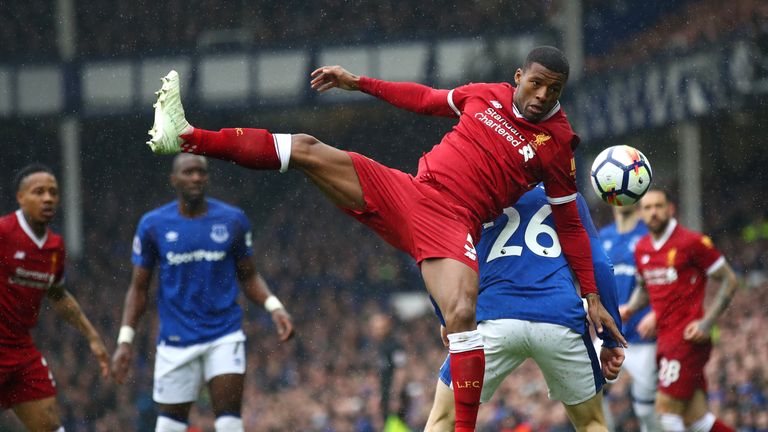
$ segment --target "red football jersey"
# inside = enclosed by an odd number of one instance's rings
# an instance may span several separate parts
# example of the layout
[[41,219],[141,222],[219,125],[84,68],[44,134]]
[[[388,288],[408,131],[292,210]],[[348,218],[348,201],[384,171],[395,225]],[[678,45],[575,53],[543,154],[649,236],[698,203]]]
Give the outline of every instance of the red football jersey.
[[432,179],[441,186],[441,192],[469,211],[475,227],[494,218],[539,182],[543,182],[549,201],[553,206],[553,215],[563,250],[581,285],[582,295],[597,293],[590,251],[587,234],[579,217],[575,203],[576,195],[574,149],[579,142],[558,102],[538,123],[532,123],[525,119],[514,105],[513,99],[516,89],[507,83],[484,83],[470,84],[450,90],[437,90],[420,84],[389,82],[360,76],[359,89],[406,110],[426,114],[459,117],[459,121],[430,152],[419,160],[418,178]]
[[0,218],[0,347],[17,347],[33,346],[30,330],[36,325],[42,300],[50,287],[63,282],[65,250],[62,238],[49,229],[43,238],[37,238],[20,210]]
[[470,209],[480,223],[492,220],[507,207],[513,204],[526,192],[543,180],[550,203],[559,204],[576,199],[574,148],[579,142],[558,102],[539,123],[531,123],[519,113],[513,103],[515,88],[507,83],[480,83],[464,85],[451,90],[435,90],[424,97],[428,100],[408,100],[410,96],[403,91],[409,83],[395,83],[397,87],[386,88],[392,84],[362,76],[361,88],[368,93],[385,98],[397,106],[428,114],[459,117],[459,121],[430,152],[420,159],[418,175],[432,176],[443,185],[466,207]]
[[662,236],[657,242],[649,235],[644,236],[637,244],[635,254],[638,272],[642,277],[649,295],[650,303],[657,317],[658,346],[678,343],[683,340],[683,332],[686,325],[692,321],[703,317],[703,305],[708,275],[717,270],[725,263],[725,259],[712,243],[708,237],[680,226],[673,218]]

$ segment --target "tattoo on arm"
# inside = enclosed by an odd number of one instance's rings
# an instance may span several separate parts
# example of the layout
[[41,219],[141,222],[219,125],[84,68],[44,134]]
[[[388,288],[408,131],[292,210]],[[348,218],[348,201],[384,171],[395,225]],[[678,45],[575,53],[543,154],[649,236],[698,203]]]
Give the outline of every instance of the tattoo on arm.
[[719,283],[719,287],[716,295],[710,306],[706,311],[704,316],[701,321],[702,326],[706,329],[710,328],[721,314],[723,313],[730,303],[736,290],[738,283],[734,273],[728,264],[726,264],[710,276],[712,280]]
[[642,281],[638,281],[637,285],[632,293],[627,305],[632,312],[635,312],[639,310],[649,304],[649,298],[648,293],[643,282]]

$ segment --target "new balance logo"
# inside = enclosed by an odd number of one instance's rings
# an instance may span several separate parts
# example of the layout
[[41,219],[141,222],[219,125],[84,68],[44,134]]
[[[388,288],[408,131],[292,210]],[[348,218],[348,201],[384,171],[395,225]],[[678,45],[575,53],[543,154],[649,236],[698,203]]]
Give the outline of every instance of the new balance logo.
[[464,246],[465,251],[464,255],[468,257],[470,259],[474,261],[478,260],[477,259],[477,254],[472,238],[470,234],[468,234],[467,237],[467,242]]
[[25,258],[25,252],[23,251],[16,251],[14,255],[14,259],[19,260],[24,260]]
[[499,109],[503,108],[502,107],[501,103],[499,101],[495,100],[491,100],[490,102],[494,108]]
[[530,145],[530,144],[518,149],[518,151],[524,158],[524,162],[528,162],[531,158],[533,158],[535,154]]

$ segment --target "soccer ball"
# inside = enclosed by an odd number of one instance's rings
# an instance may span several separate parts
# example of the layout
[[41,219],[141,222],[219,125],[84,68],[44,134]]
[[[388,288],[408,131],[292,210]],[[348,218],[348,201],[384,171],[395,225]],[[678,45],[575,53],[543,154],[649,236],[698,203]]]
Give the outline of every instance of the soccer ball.
[[626,145],[617,145],[605,149],[596,157],[592,165],[590,176],[592,185],[595,191],[600,198],[611,205],[622,206],[634,204],[645,194],[651,185],[652,177],[652,171],[649,161],[641,152],[634,148]]

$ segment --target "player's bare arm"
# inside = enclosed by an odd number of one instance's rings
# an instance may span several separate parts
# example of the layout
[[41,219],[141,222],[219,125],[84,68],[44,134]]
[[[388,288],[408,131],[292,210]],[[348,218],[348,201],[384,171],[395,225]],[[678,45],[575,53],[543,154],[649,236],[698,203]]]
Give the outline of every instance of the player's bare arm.
[[595,326],[598,333],[602,333],[603,328],[607,329],[611,336],[623,347],[627,347],[628,343],[622,334],[613,318],[603,305],[598,294],[591,293],[586,295],[589,319]]
[[119,385],[125,383],[134,354],[132,344],[133,332],[146,309],[152,270],[141,266],[134,266],[131,280],[128,291],[126,295],[120,333],[118,337],[118,345],[112,358],[112,376]]
[[639,335],[644,338],[648,339],[652,338],[656,336],[656,325],[657,321],[655,312],[649,311],[639,322],[636,327]]
[[646,288],[641,279],[638,279],[638,283],[629,300],[626,304],[619,306],[619,310],[622,320],[628,320],[635,313],[649,304],[649,296]]
[[353,91],[359,90],[359,81],[360,77],[351,73],[340,66],[324,66],[317,69],[311,73],[312,80],[311,83],[311,88],[321,93],[336,87],[344,90]]
[[99,363],[101,371],[102,377],[107,378],[110,370],[109,357],[101,336],[83,312],[75,298],[61,285],[57,285],[50,288],[47,293],[48,298],[52,301],[53,307],[58,316],[63,319],[79,331],[87,338],[91,350]]
[[706,310],[703,319],[693,321],[687,325],[684,331],[684,339],[697,343],[703,343],[709,340],[711,329],[716,321],[729,305],[735,293],[738,286],[738,280],[730,265],[726,262],[718,269],[709,275],[710,282],[718,286],[715,297],[710,305]]
[[271,313],[272,319],[276,327],[279,339],[282,341],[288,341],[293,335],[294,330],[291,318],[283,305],[270,290],[266,282],[256,270],[252,260],[249,256],[237,261],[237,277],[241,284],[244,293],[248,299],[257,304],[263,305],[267,311]]

